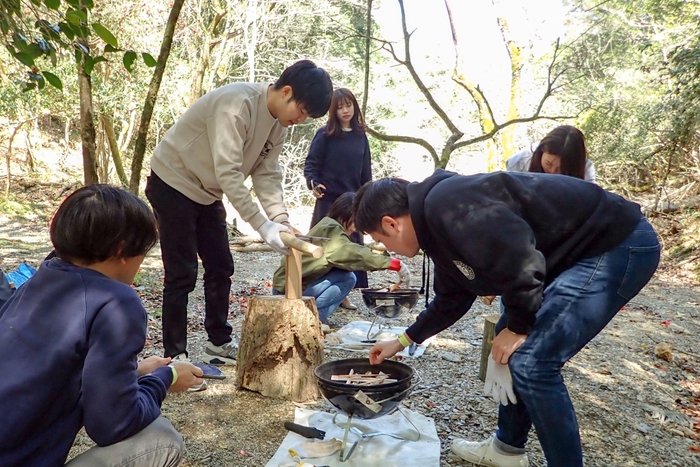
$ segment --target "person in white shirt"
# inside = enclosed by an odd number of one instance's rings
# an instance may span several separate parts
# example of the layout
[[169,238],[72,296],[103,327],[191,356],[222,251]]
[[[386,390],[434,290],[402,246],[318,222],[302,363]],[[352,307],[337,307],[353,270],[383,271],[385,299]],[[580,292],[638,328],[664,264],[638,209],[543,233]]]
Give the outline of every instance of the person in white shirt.
[[[198,269],[197,255],[201,258],[204,269],[205,323],[208,339],[203,360],[212,364],[234,364],[238,347],[231,339],[232,328],[228,321],[229,297],[234,266],[229,246],[222,198],[225,194],[242,219],[250,224],[270,246],[280,253],[290,254],[278,235],[282,231],[299,232],[289,224],[282,188],[283,177],[278,160],[289,126],[305,122],[307,117],[318,118],[328,113],[333,90],[332,83],[327,72],[308,60],[301,60],[286,68],[275,83],[232,83],[209,92],[194,103],[167,132],[153,153],[146,194],[157,217],[164,272],[164,286],[162,312],[164,357],[187,360],[187,311],[188,295],[195,287]],[[252,180],[253,188],[265,212],[261,213],[243,182],[249,175]]]
[[531,144],[526,148],[506,160],[506,171],[550,173],[559,174],[571,176],[595,183],[596,177],[594,164],[587,157],[584,135],[578,128],[568,125],[562,125],[554,129],[543,138],[539,144]]

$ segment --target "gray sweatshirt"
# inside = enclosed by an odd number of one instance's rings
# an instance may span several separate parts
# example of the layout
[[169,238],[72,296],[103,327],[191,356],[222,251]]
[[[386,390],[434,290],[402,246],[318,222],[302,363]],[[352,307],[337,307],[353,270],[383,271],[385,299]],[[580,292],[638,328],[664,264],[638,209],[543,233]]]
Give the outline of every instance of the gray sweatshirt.
[[195,102],[166,133],[155,149],[151,161],[151,168],[164,182],[198,204],[208,205],[221,199],[225,194],[240,216],[256,230],[265,222],[266,218],[253,201],[251,195],[243,181],[251,175],[254,190],[269,219],[276,222],[288,221],[288,214],[283,199],[282,181],[283,177],[278,161],[287,130],[270,113],[267,106],[267,94],[270,83],[233,83],[213,90]]

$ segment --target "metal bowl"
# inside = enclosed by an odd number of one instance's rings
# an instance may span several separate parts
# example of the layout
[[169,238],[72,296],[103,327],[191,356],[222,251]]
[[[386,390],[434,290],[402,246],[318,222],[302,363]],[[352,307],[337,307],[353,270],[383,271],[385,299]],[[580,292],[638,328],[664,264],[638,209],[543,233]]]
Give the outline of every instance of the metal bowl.
[[409,311],[415,306],[419,298],[419,293],[418,289],[398,289],[393,292],[389,292],[386,288],[382,289],[368,289],[361,289],[364,304],[371,310],[381,317],[391,319],[396,318]]
[[[405,398],[411,385],[414,372],[410,366],[393,360],[387,360],[377,365],[370,365],[367,358],[357,358],[332,361],[318,366],[314,371],[322,395],[335,407],[349,416],[361,419],[370,419],[378,417],[390,412]],[[375,373],[382,371],[398,381],[391,383],[369,386],[350,384],[331,380],[331,375],[347,374],[353,369],[357,373],[364,373],[368,371]],[[379,403],[379,410],[373,410],[361,402],[355,397],[360,390],[375,402]]]

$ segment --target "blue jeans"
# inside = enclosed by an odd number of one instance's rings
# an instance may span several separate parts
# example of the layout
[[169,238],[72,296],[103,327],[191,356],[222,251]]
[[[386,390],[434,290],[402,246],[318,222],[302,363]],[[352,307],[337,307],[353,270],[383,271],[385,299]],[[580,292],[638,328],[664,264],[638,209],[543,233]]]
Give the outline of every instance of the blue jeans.
[[[328,318],[340,305],[343,300],[354,287],[356,280],[355,274],[351,271],[334,268],[329,272],[314,282],[309,283],[302,293],[302,296],[307,296],[314,297],[321,322],[325,324]],[[273,295],[278,295],[281,293],[273,289]]]
[[[557,277],[545,290],[541,307],[537,314],[533,329],[522,346],[512,354],[508,362],[519,403],[499,406],[497,440],[509,447],[519,451],[524,448],[530,428],[534,425],[548,465],[552,467],[582,467],[583,461],[579,430],[575,412],[561,374],[561,368],[607,325],[617,312],[645,286],[656,270],[660,256],[660,247],[655,231],[643,217],[634,231],[619,246],[601,255],[580,261]],[[503,314],[495,330],[499,333],[507,324]]]

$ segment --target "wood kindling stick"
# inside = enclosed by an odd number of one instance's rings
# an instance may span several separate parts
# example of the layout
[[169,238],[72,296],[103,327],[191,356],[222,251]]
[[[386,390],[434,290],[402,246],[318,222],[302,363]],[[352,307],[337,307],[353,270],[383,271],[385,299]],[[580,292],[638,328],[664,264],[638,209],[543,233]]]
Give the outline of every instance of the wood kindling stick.
[[363,374],[356,373],[351,369],[350,374],[340,375],[331,375],[331,381],[343,381],[347,384],[364,385],[372,385],[392,383],[398,381],[397,379],[392,379],[386,374],[380,371],[377,375],[370,372]]
[[316,259],[320,258],[324,252],[322,247],[313,244],[302,240],[297,238],[293,235],[287,232],[280,232],[280,238],[285,245],[291,248],[298,250],[303,253],[311,256]]
[[285,261],[285,299],[302,299],[302,273],[301,254],[310,255],[317,260],[325,253],[322,247],[304,241],[287,232],[280,232],[280,238],[285,245],[291,250]]

